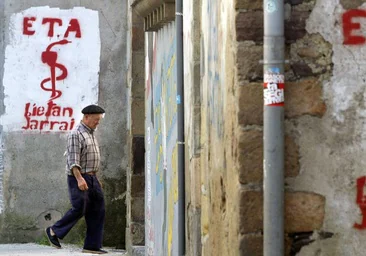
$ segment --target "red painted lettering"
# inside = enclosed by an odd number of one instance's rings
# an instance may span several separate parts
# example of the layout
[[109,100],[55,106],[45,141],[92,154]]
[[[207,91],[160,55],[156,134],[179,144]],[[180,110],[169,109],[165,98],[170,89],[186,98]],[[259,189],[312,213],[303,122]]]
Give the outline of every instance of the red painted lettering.
[[37,110],[37,116],[41,116],[44,115],[45,111],[45,108],[43,107],[38,107]]
[[[31,108],[31,103],[26,103],[25,107],[24,116],[26,120],[26,125],[22,126],[22,130],[39,130],[41,131],[47,128],[51,131],[56,131],[54,130],[63,131],[72,130],[75,124],[75,120],[72,116],[73,114],[73,110],[71,107],[67,107],[63,108],[59,106],[51,101],[49,101],[46,107],[42,106],[38,106],[34,103]],[[61,118],[61,120],[48,120],[51,118]]]
[[77,19],[71,19],[69,23],[68,29],[66,31],[64,37],[66,38],[68,37],[70,32],[74,32],[77,34],[75,35],[77,38],[81,38],[81,32],[79,23]]
[[366,18],[366,10],[365,10],[353,9],[355,10],[350,10],[344,13],[342,18],[343,22],[343,28],[344,40],[343,44],[346,45],[358,45],[365,44],[366,40],[365,36],[359,35],[353,35],[352,32],[356,30],[360,30],[361,26],[361,24],[352,22],[353,17],[354,18]]
[[68,111],[69,118],[70,117],[71,117],[73,113],[73,109],[71,108],[64,108],[63,111],[63,116],[65,116]]
[[32,30],[29,29],[32,28],[33,22],[36,21],[36,17],[24,17],[23,22],[23,34],[26,35],[32,35],[36,32]]
[[365,191],[366,176],[363,176],[357,179],[357,195],[356,202],[359,206],[363,217],[362,216],[362,220],[361,224],[356,223],[354,224],[354,228],[359,229],[366,229],[366,200]]
[[44,24],[49,23],[49,27],[48,34],[49,37],[53,37],[54,33],[54,26],[56,22],[59,26],[62,26],[62,20],[57,18],[44,18],[42,22],[42,24]]

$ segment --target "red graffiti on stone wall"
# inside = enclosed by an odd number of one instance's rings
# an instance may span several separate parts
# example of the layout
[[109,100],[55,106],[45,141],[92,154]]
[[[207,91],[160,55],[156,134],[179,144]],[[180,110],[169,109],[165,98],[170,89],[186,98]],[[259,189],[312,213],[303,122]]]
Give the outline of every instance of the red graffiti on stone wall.
[[357,189],[356,202],[360,208],[362,215],[362,220],[361,224],[356,223],[354,224],[354,228],[359,229],[366,229],[366,197],[365,192],[366,176],[363,176],[357,179]]
[[[81,38],[82,36],[79,21],[76,19],[71,19],[67,28],[64,34],[64,38],[70,37],[69,36],[70,32],[75,32],[75,37],[77,38]],[[55,25],[56,23],[59,27],[63,25],[63,21],[61,19],[57,18],[52,18],[48,17],[42,19],[42,25],[44,25],[49,24],[47,36],[49,37],[53,37],[54,35],[54,31]],[[31,29],[33,29],[33,23],[37,21],[37,17],[24,17],[23,22],[23,34],[25,35],[30,35],[28,36],[35,35],[36,31]],[[58,37],[61,35],[57,35]]]
[[345,45],[362,45],[366,43],[366,35],[357,34],[357,32],[359,33],[361,29],[361,25],[359,22],[355,22],[354,19],[357,18],[366,18],[366,10],[353,9],[348,11],[344,13],[342,17],[343,27],[344,40],[343,43]]
[[[56,89],[56,81],[64,80],[67,76],[68,72],[66,67],[64,65],[57,63],[58,53],[55,51],[51,51],[51,48],[56,45],[62,45],[66,44],[71,43],[71,42],[65,39],[51,44],[47,47],[46,51],[42,52],[42,62],[46,64],[50,67],[50,71],[51,75],[49,78],[44,79],[41,83],[41,88],[45,91],[49,91],[51,92],[51,96],[50,101],[54,100],[58,98],[62,95],[62,91]],[[56,76],[56,68],[60,69],[62,73],[58,76]],[[45,87],[45,84],[49,82],[51,82],[51,88],[49,88]]]
[[[68,75],[68,70],[65,65],[57,62],[59,52],[51,49],[56,46],[63,46],[72,42],[66,39],[66,38],[70,37],[73,31],[75,38],[80,38],[82,37],[79,21],[76,19],[71,19],[65,32],[63,33],[64,39],[49,44],[45,51],[42,52],[41,57],[42,63],[46,64],[49,68],[50,76],[42,80],[40,84],[41,89],[46,92],[50,92],[50,97],[46,106],[38,106],[37,104],[29,102],[25,104],[24,116],[26,120],[26,124],[21,129],[28,130],[44,130],[44,129],[64,131],[73,129],[75,121],[73,117],[73,109],[70,107],[62,107],[53,102],[62,96],[62,91],[57,86],[57,81],[61,81],[66,79]],[[51,38],[55,36],[55,31],[56,26],[62,27],[63,23],[63,19],[46,17],[41,20],[43,26],[48,26],[46,36]],[[23,22],[23,35],[30,36],[35,35],[38,31],[34,30],[33,23],[38,21],[36,17],[24,17]],[[59,34],[56,35],[59,39]],[[54,118],[50,120],[51,116]],[[62,118],[58,120],[53,119]]]

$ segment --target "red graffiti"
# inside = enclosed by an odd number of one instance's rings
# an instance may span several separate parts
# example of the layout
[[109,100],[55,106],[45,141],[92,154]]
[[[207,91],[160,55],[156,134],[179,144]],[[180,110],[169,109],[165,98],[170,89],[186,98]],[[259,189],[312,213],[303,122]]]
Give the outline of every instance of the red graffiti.
[[32,24],[36,19],[36,17],[25,17],[23,20],[23,34],[26,35],[32,35],[36,32],[34,30],[30,30],[31,26],[32,28]]
[[50,24],[49,27],[48,35],[49,37],[53,37],[54,35],[54,26],[56,22],[59,26],[62,26],[62,20],[57,18],[44,18],[42,21],[42,25],[49,23]]
[[[42,52],[42,62],[48,65],[50,68],[51,77],[49,78],[44,79],[41,83],[41,88],[45,91],[49,91],[51,92],[51,96],[50,101],[51,101],[58,98],[62,95],[61,91],[56,89],[56,81],[64,80],[67,76],[68,72],[65,66],[61,64],[57,63],[57,61],[58,53],[55,51],[51,51],[51,48],[56,45],[64,45],[72,42],[65,39],[58,42],[55,42],[51,44],[47,47],[46,51]],[[58,76],[56,76],[56,68],[60,69],[62,73]],[[51,88],[47,88],[45,87],[45,83],[49,83],[47,82],[51,82]]]
[[64,37],[68,37],[70,32],[74,32],[77,34],[75,35],[77,38],[81,38],[81,32],[79,23],[77,19],[71,19],[67,30],[66,31]]
[[[34,103],[31,108],[31,103],[26,103],[25,108],[24,117],[26,118],[27,124],[21,128],[27,130],[44,130],[47,126],[51,130],[56,130],[63,131],[72,130],[74,126],[75,122],[74,118],[72,118],[73,114],[73,109],[70,107],[63,107],[59,106],[51,101],[49,101],[46,107],[42,106],[38,106]],[[49,121],[49,117],[67,117],[72,119],[69,121]],[[44,117],[44,120],[38,120],[37,117]]]
[[356,202],[359,206],[363,217],[362,218],[362,223],[360,224],[356,223],[354,224],[354,228],[359,229],[366,229],[366,197],[364,194],[366,180],[366,176],[364,176],[357,179],[357,195]]
[[41,58],[42,62],[49,67],[50,72],[50,76],[41,81],[40,86],[42,90],[50,93],[50,96],[46,106],[39,106],[35,103],[29,102],[25,104],[24,115],[26,122],[22,129],[25,130],[34,130],[65,131],[72,130],[75,124],[75,120],[73,117],[73,108],[69,107],[62,107],[53,102],[62,96],[62,91],[57,88],[57,82],[67,79],[68,74],[68,70],[65,66],[58,62],[58,54],[60,51],[61,46],[71,43],[67,38],[73,35],[76,39],[82,37],[79,21],[76,19],[70,19],[67,27],[63,26],[68,22],[59,18],[47,17],[38,20],[36,17],[24,17],[23,22],[23,34],[29,36],[40,35],[38,30],[41,26],[45,27],[42,31],[46,30],[45,39],[49,41],[48,37],[52,38],[56,36],[58,39],[61,35],[57,34],[63,29],[62,34],[63,32],[64,39],[53,42],[48,45],[45,51],[41,52]]
[[342,18],[343,24],[343,29],[344,39],[343,44],[346,45],[361,45],[366,43],[366,37],[362,35],[356,35],[352,32],[356,32],[356,31],[361,29],[361,24],[357,22],[353,22],[353,18],[366,18],[366,10],[353,9],[348,11],[344,13]]
[[[61,19],[57,18],[46,17],[48,18],[42,18],[42,25],[47,25],[48,23],[48,29],[47,36],[49,37],[53,37],[54,35],[55,27],[57,26],[61,27],[63,23]],[[69,37],[70,33],[70,32],[74,32],[76,38],[81,38],[82,36],[79,21],[76,19],[71,19],[69,22],[68,26],[64,34],[64,38],[65,38]],[[37,32],[33,29],[33,23],[37,21],[37,17],[24,17],[23,22],[23,34],[26,35],[33,35]]]

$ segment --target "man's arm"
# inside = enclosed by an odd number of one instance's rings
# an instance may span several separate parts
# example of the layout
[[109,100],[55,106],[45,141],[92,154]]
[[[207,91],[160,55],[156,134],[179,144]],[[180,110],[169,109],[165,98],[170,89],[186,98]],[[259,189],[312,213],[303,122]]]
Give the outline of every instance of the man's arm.
[[68,138],[67,155],[68,155],[67,159],[68,165],[71,171],[71,172],[77,180],[79,189],[83,191],[88,189],[88,187],[85,181],[80,172],[81,167],[80,164],[80,155],[82,146],[78,134],[74,133],[71,133]]
[[75,166],[72,168],[72,172],[77,180],[79,189],[83,191],[86,190],[88,190],[88,188],[87,184],[85,180],[82,176],[79,170],[80,169]]

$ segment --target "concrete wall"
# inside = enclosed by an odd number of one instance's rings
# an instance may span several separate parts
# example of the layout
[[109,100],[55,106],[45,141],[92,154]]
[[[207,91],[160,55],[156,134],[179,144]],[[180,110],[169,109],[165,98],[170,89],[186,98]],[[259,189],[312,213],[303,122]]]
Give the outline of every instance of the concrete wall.
[[126,230],[126,246],[130,255],[143,254],[143,246],[145,243],[145,202],[144,204],[145,197],[145,128],[145,72],[142,72],[141,67],[144,67],[145,59],[145,43],[144,20],[132,9],[131,4],[133,1],[129,0],[129,29],[128,50],[129,62],[128,60],[129,67],[128,72],[129,98],[130,113],[128,122],[129,132],[129,151],[130,149],[129,165],[127,171],[127,194],[126,198],[127,210],[126,219],[127,217]]
[[178,217],[178,187],[177,164],[177,134],[176,71],[176,37],[175,22],[166,25],[157,32],[149,33],[146,40],[146,70],[147,74],[146,89],[146,112],[145,135],[146,161],[145,217],[145,252],[149,255],[177,255],[178,251],[177,237],[180,235],[177,229]]
[[[80,109],[87,104],[98,103],[106,109],[106,115],[98,130],[98,134],[102,155],[102,164],[101,177],[104,182],[107,210],[105,229],[105,244],[124,247],[125,211],[124,199],[126,188],[126,171],[128,160],[127,147],[126,78],[126,5],[126,1],[111,1],[108,5],[103,2],[77,1],[29,1],[25,2],[1,1],[1,39],[1,89],[0,100],[2,156],[1,171],[2,181],[1,186],[2,196],[0,238],[0,242],[31,242],[40,238],[44,228],[57,220],[69,207],[65,170],[65,158],[66,134],[73,126],[72,122],[78,123],[81,117]],[[48,46],[59,55],[55,65],[51,58],[40,55]],[[72,242],[79,242],[83,236],[79,229],[84,225],[80,225],[69,237]],[[64,114],[45,114],[47,107],[55,111],[57,107],[70,109]],[[51,42],[59,42],[65,38],[71,42],[50,46]],[[54,21],[48,21],[43,18],[58,18]],[[116,226],[121,228],[119,233],[115,232]],[[56,76],[52,79],[52,68]],[[41,128],[42,119],[45,123]]]

